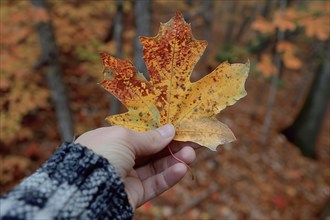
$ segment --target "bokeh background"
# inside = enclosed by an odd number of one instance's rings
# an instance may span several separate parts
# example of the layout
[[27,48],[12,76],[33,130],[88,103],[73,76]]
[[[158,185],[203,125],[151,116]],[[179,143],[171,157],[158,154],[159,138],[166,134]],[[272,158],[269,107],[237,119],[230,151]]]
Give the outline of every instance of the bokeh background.
[[130,0],[46,0],[1,0],[0,38],[1,42],[0,65],[0,185],[2,194],[14,187],[21,179],[30,174],[46,160],[63,141],[70,141],[83,132],[102,126],[108,126],[103,119],[110,114],[127,111],[97,83],[103,79],[103,66],[98,52],[105,52],[133,61],[140,72],[147,74],[142,58],[141,46],[138,41],[138,36],[153,36],[157,34],[160,22],[167,22],[178,11],[182,12],[187,22],[191,23],[193,33],[196,39],[208,40],[209,46],[192,73],[192,81],[197,80],[210,72],[223,61],[236,62],[250,61],[251,68],[246,87],[248,95],[233,106],[228,107],[219,114],[219,119],[230,127],[238,138],[236,142],[222,146],[217,153],[204,148],[198,151],[197,161],[192,166],[195,177],[194,181],[189,174],[176,186],[158,198],[144,205],[136,211],[135,219],[330,219],[330,172],[329,73],[329,46],[330,8],[329,1],[275,0],[248,0],[244,1],[200,0],[142,0],[138,1]]

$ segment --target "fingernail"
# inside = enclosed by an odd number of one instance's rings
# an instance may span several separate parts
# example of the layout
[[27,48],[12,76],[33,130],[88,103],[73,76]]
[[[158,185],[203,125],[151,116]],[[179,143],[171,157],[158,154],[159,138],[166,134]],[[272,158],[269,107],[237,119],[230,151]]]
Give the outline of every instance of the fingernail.
[[175,130],[173,125],[171,124],[167,124],[161,127],[156,129],[161,135],[162,137],[166,139],[174,136],[175,134]]

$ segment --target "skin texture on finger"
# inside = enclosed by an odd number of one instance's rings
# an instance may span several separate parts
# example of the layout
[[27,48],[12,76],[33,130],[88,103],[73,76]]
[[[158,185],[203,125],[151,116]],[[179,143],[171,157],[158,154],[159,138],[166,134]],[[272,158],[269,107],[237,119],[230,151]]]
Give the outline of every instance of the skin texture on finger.
[[149,131],[145,132],[137,132],[130,130],[130,135],[127,141],[135,154],[136,158],[143,156],[151,155],[156,153],[163,149],[165,147],[171,142],[175,135],[175,130],[172,124],[167,124],[163,126],[154,130]]
[[151,155],[166,147],[171,141],[175,134],[174,126],[169,124],[158,128],[158,129],[146,132],[138,132],[130,130],[120,126],[115,126],[99,128],[88,132],[78,137],[75,143],[79,143],[84,146],[88,147],[96,153],[108,159],[109,162],[113,165],[120,176],[124,177],[128,174],[135,164],[135,159],[141,155]]
[[[172,155],[169,155],[161,158],[154,162],[154,169],[150,169],[151,164],[147,164],[144,166],[132,171],[129,176],[125,178],[125,188],[129,198],[130,202],[133,207],[137,207],[148,201],[143,199],[148,198],[144,195],[151,189],[146,189],[143,183],[145,180],[149,179],[149,181],[154,177],[159,176],[159,174],[163,173],[175,165],[180,164],[183,166],[187,166],[175,160]],[[195,151],[190,147],[185,147],[174,155],[184,161],[188,164],[192,163],[196,157]],[[163,188],[159,189],[155,189],[152,191],[161,193],[165,191],[170,188]],[[176,182],[171,181],[174,185],[184,176],[186,172],[186,167],[185,171],[182,177],[180,176],[176,180]],[[157,194],[153,194],[156,196]]]
[[187,142],[177,141],[173,140],[170,144],[170,145],[172,152],[176,152],[180,150],[183,146],[189,146],[196,150],[202,147],[202,146],[196,143],[192,142]]
[[195,150],[188,146],[183,148],[180,151],[175,153],[175,159],[172,155],[169,155],[160,159],[152,161],[144,166],[136,169],[137,174],[141,180],[147,179],[151,176],[158,174],[177,163],[181,163],[176,159],[177,158],[183,161],[187,164],[191,164],[195,159],[196,157]]
[[175,141],[171,141],[170,144],[159,152],[155,154],[151,157],[146,156],[142,157],[136,158],[135,164],[135,168],[137,168],[145,165],[146,164],[147,164],[153,160],[156,160],[164,157],[170,155],[173,157],[168,149],[171,148],[171,150],[174,154],[179,151],[183,148],[188,146],[191,147],[196,150],[200,148],[201,148],[201,146],[195,143],[189,142],[183,142]]
[[141,182],[138,177],[136,179],[136,173],[131,173],[131,175],[125,179],[125,189],[129,199],[130,203],[133,208],[137,208],[142,205],[146,202],[166,191],[177,183],[184,177],[187,172],[187,167],[181,163],[177,163],[157,175],[151,176],[147,179]]
[[161,150],[170,143],[173,138],[174,138],[175,132],[173,125],[168,124],[161,127],[151,131],[143,132],[138,132],[131,130],[125,128],[120,126],[103,127],[85,133],[76,139],[75,143],[79,143],[82,145],[92,149],[92,150],[96,149],[101,146],[110,146],[114,142],[123,146],[124,147],[129,147],[134,153],[136,157],[154,154]]
[[181,163],[177,163],[162,172],[143,181],[142,183],[145,190],[144,195],[143,203],[137,206],[141,205],[146,201],[148,201],[164,192],[173,186],[177,183],[184,177],[187,172],[187,166]]

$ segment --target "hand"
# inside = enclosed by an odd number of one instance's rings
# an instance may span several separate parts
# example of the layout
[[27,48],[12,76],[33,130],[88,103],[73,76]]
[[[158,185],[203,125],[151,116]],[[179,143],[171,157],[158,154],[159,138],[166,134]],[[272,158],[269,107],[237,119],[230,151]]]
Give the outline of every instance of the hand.
[[192,163],[196,157],[194,149],[188,146],[182,148],[179,143],[171,142],[175,135],[175,131],[172,125],[168,124],[155,130],[144,132],[137,132],[118,126],[107,127],[101,128],[87,132],[80,136],[75,142],[87,147],[106,158],[115,168],[119,175],[123,178],[127,194],[132,207],[136,208],[165,191],[173,186],[183,178],[187,171],[187,166],[173,157],[165,147],[169,145],[174,153],[175,157],[187,164]]

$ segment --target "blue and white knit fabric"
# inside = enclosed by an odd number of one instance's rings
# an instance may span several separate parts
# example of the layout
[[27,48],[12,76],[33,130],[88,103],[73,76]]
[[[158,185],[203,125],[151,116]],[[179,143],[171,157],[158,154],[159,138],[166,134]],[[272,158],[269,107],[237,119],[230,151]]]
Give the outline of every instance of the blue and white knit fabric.
[[0,199],[0,219],[40,219],[44,220],[53,219],[132,219],[133,215],[133,210],[128,201],[122,180],[116,173],[113,166],[104,158],[94,153],[90,150],[78,144],[68,143],[64,143],[50,159],[39,169],[34,174],[27,178],[13,190]]

